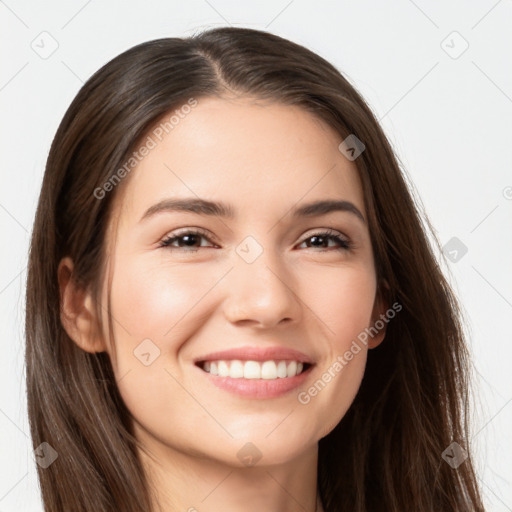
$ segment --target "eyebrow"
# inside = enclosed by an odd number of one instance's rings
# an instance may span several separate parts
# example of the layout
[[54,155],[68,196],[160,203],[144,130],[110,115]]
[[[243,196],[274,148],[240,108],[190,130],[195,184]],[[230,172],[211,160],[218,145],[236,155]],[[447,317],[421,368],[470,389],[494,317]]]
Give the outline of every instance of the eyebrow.
[[[222,202],[212,201],[196,198],[170,198],[163,200],[148,208],[139,221],[140,222],[159,213],[166,212],[188,212],[208,216],[216,216],[232,220],[235,216],[235,209],[230,205]],[[345,200],[340,200],[326,199],[308,203],[292,209],[292,218],[297,219],[304,217],[312,217],[324,215],[338,211],[352,213],[364,223],[366,223],[364,216],[354,204]]]

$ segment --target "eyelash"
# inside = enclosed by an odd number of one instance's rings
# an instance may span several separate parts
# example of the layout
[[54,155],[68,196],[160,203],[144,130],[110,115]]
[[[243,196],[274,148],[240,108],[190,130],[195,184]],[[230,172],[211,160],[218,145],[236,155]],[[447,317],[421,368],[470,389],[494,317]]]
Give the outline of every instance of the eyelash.
[[[171,244],[176,241],[187,235],[195,235],[200,236],[211,242],[212,242],[205,232],[198,230],[190,230],[167,237],[160,242],[159,247],[173,251],[178,250],[182,250],[186,252],[197,252],[199,248],[189,249],[178,247],[171,247]],[[300,245],[311,238],[316,237],[323,237],[336,242],[340,244],[340,247],[336,248],[337,251],[348,251],[352,249],[352,242],[342,237],[332,230],[323,230],[325,231],[318,232],[311,235],[298,244]],[[318,252],[327,252],[333,249],[331,248],[324,249],[320,249]]]

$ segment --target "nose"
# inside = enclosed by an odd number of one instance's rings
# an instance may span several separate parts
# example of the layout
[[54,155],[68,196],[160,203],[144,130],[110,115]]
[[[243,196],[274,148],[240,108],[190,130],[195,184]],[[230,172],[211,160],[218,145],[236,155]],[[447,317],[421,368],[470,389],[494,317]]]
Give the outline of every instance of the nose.
[[292,274],[271,250],[266,249],[256,260],[250,263],[237,256],[233,270],[229,273],[227,282],[225,284],[227,297],[224,303],[225,315],[229,322],[238,325],[250,325],[261,328],[271,328],[283,324],[291,324],[299,322],[303,311],[302,303],[297,294],[298,282]]

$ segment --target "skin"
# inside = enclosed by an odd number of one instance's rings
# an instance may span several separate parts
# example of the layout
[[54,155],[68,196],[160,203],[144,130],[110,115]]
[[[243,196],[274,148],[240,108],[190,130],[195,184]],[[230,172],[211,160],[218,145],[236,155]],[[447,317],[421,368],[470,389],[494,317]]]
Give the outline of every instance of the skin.
[[[98,335],[93,296],[75,288],[70,277],[74,263],[66,257],[58,268],[63,302],[62,322],[77,345],[90,352],[107,351],[111,357],[120,393],[132,415],[136,436],[144,446],[141,458],[165,510],[201,511],[316,511],[318,441],[334,428],[352,403],[363,378],[368,350],[380,344],[386,332],[380,331],[307,405],[298,402],[298,392],[310,388],[363,331],[376,321],[388,308],[379,298],[368,224],[349,212],[339,211],[316,217],[292,220],[290,209],[318,199],[341,199],[352,202],[366,218],[364,199],[357,169],[337,148],[343,139],[330,127],[299,107],[267,103],[248,97],[231,98],[200,98],[196,107],[139,163],[117,192],[113,220],[108,235],[110,284],[103,282],[102,304],[107,304],[107,290],[110,285],[114,340]],[[277,345],[297,349],[312,357],[316,364],[304,385],[278,398],[246,399],[217,388],[192,363],[200,355],[246,345],[265,347]],[[196,197],[230,203],[237,213],[234,220],[183,212],[162,212],[140,221],[146,209],[168,197]],[[159,246],[159,242],[183,228],[204,228],[208,238],[198,237],[192,253],[183,241],[174,243],[175,250]],[[334,240],[314,245],[310,238],[328,227],[350,239],[354,247],[341,250]],[[161,352],[147,367],[133,353],[143,339],[150,339]],[[235,250],[250,234],[264,251],[249,264]],[[263,456],[249,468],[236,453],[249,441]]]

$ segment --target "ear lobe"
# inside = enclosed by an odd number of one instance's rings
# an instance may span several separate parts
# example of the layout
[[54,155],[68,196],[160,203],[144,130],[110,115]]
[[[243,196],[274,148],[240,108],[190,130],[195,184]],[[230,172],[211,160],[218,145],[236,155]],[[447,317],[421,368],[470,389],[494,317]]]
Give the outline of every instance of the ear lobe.
[[[375,328],[379,331],[368,339],[368,348],[370,349],[375,348],[381,344],[385,338],[387,322],[385,313],[389,309],[389,305],[383,296],[381,288],[379,289],[376,295],[371,317],[372,333]],[[385,280],[384,280],[382,285],[387,288],[390,288]]]
[[97,315],[94,306],[94,302],[90,292],[78,286],[73,277],[73,263],[70,257],[66,257],[61,260],[58,269],[58,278],[60,294],[60,313],[61,323],[71,339],[81,348],[85,351],[93,353],[106,351],[106,349],[97,328],[98,322]]

